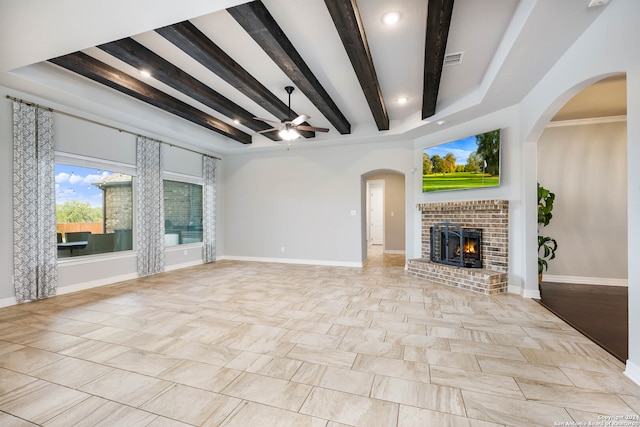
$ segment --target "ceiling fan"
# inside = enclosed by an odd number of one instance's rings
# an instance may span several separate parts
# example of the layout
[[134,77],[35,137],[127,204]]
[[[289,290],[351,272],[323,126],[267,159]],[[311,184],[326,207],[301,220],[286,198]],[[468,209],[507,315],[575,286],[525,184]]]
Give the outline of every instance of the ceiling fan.
[[291,94],[294,90],[294,86],[286,86],[285,90],[288,94],[288,110],[289,112],[287,118],[283,119],[279,122],[273,120],[256,117],[254,119],[270,123],[274,123],[278,125],[272,128],[260,131],[257,133],[263,133],[275,131],[279,131],[278,135],[285,141],[291,141],[297,139],[302,135],[297,131],[329,132],[329,128],[312,127],[314,126],[303,125],[304,122],[310,118],[310,116],[304,115],[300,115],[294,119],[291,119]]

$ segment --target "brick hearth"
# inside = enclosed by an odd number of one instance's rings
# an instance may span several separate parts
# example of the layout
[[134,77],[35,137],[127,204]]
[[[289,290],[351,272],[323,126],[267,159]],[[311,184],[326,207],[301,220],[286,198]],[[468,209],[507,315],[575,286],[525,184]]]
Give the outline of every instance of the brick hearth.
[[[507,200],[482,200],[475,201],[420,204],[416,207],[422,212],[422,239],[421,258],[408,260],[408,273],[413,276],[485,294],[493,294],[506,292],[508,284],[508,224],[509,206]],[[430,227],[439,222],[449,222],[456,223],[465,228],[482,228],[482,255],[483,269],[462,268],[430,262]]]

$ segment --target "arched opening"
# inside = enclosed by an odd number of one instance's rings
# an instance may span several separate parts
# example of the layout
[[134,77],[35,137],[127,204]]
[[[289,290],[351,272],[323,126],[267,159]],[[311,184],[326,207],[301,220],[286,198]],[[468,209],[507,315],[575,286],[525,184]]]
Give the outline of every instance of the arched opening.
[[[555,194],[553,216],[549,225],[541,228],[538,234],[554,238],[558,245],[555,259],[548,260],[548,269],[543,270],[543,281],[539,286],[541,302],[555,313],[622,361],[628,357],[628,322],[627,179],[626,74],[620,73],[601,78],[594,82],[586,82],[571,90],[572,97],[553,113],[552,117],[540,132],[536,140],[536,181]],[[536,182],[528,182],[529,188]]]
[[404,262],[406,244],[405,239],[406,220],[405,203],[405,175],[397,171],[385,169],[368,171],[361,176],[361,196],[362,216],[361,220],[362,230],[362,257],[363,265],[375,261],[393,260],[394,263]]

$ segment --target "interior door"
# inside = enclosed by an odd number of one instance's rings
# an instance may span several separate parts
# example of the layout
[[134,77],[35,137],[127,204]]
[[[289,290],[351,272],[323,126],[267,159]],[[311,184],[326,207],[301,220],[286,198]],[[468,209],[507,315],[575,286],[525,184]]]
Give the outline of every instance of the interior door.
[[369,194],[369,219],[370,217],[369,226],[370,244],[382,245],[384,242],[384,189],[383,182],[371,182]]

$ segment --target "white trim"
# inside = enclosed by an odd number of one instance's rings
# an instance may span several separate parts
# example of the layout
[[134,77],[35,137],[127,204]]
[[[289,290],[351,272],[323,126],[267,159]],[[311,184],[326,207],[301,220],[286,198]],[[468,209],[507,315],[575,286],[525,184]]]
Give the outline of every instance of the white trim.
[[620,122],[627,121],[627,115],[620,115],[619,116],[599,117],[595,118],[577,119],[573,120],[553,121],[546,126],[550,128],[555,127],[574,126],[587,125],[598,124]]
[[95,168],[108,170],[112,172],[124,173],[133,176],[137,175],[137,170],[135,165],[92,157],[84,155],[80,155],[71,153],[56,151],[55,154],[55,162],[75,166],[90,168]]
[[404,255],[406,253],[405,250],[388,250],[386,249],[382,252],[385,254],[400,254]]
[[541,295],[539,290],[528,290],[526,289],[522,291],[521,295],[523,298],[540,299],[541,299]]
[[507,288],[507,292],[510,293],[520,295],[522,294],[522,290],[521,286],[508,284]]
[[[136,279],[140,277],[137,273],[129,273],[123,275],[105,278],[73,285],[58,287],[57,294],[55,295],[61,295],[93,288],[128,280]],[[202,264],[202,260],[198,260],[177,264],[171,265],[165,268],[165,272]]]
[[140,276],[136,273],[129,273],[123,275],[105,278],[76,284],[67,286],[58,287],[56,295],[62,295],[75,292],[111,284],[123,281],[135,279]]
[[203,178],[200,176],[191,175],[180,173],[169,171],[163,171],[163,179],[166,180],[181,182],[199,185],[202,186],[203,184]]
[[58,258],[57,261],[58,268],[64,268],[71,265],[78,265],[92,263],[102,261],[106,261],[130,258],[137,256],[137,252],[133,250],[122,251],[108,252],[101,254],[85,255],[73,257],[68,257]]
[[606,286],[621,286],[628,287],[628,279],[607,278],[589,277],[570,276],[558,275],[550,275],[544,274],[543,279],[544,281],[561,283],[574,284],[599,285]]
[[640,366],[629,360],[627,360],[626,363],[626,368],[624,372],[624,374],[634,382],[640,386]]
[[356,267],[363,268],[363,262],[352,262],[332,261],[318,260],[296,259],[273,258],[257,257],[251,257],[227,255],[225,256],[218,257],[217,260],[247,261],[256,262],[274,263],[295,264],[312,265],[325,266],[348,267]]
[[201,265],[203,264],[203,260],[193,260],[195,261],[190,261],[182,263],[170,265],[165,267],[165,272],[191,267]]
[[165,246],[165,251],[166,253],[173,252],[178,252],[182,250],[190,250],[200,248],[200,250],[203,246],[203,242],[193,242],[191,243],[186,243],[173,245]]
[[15,297],[10,297],[6,298],[0,299],[0,308],[7,307],[15,305],[17,305],[17,301]]

